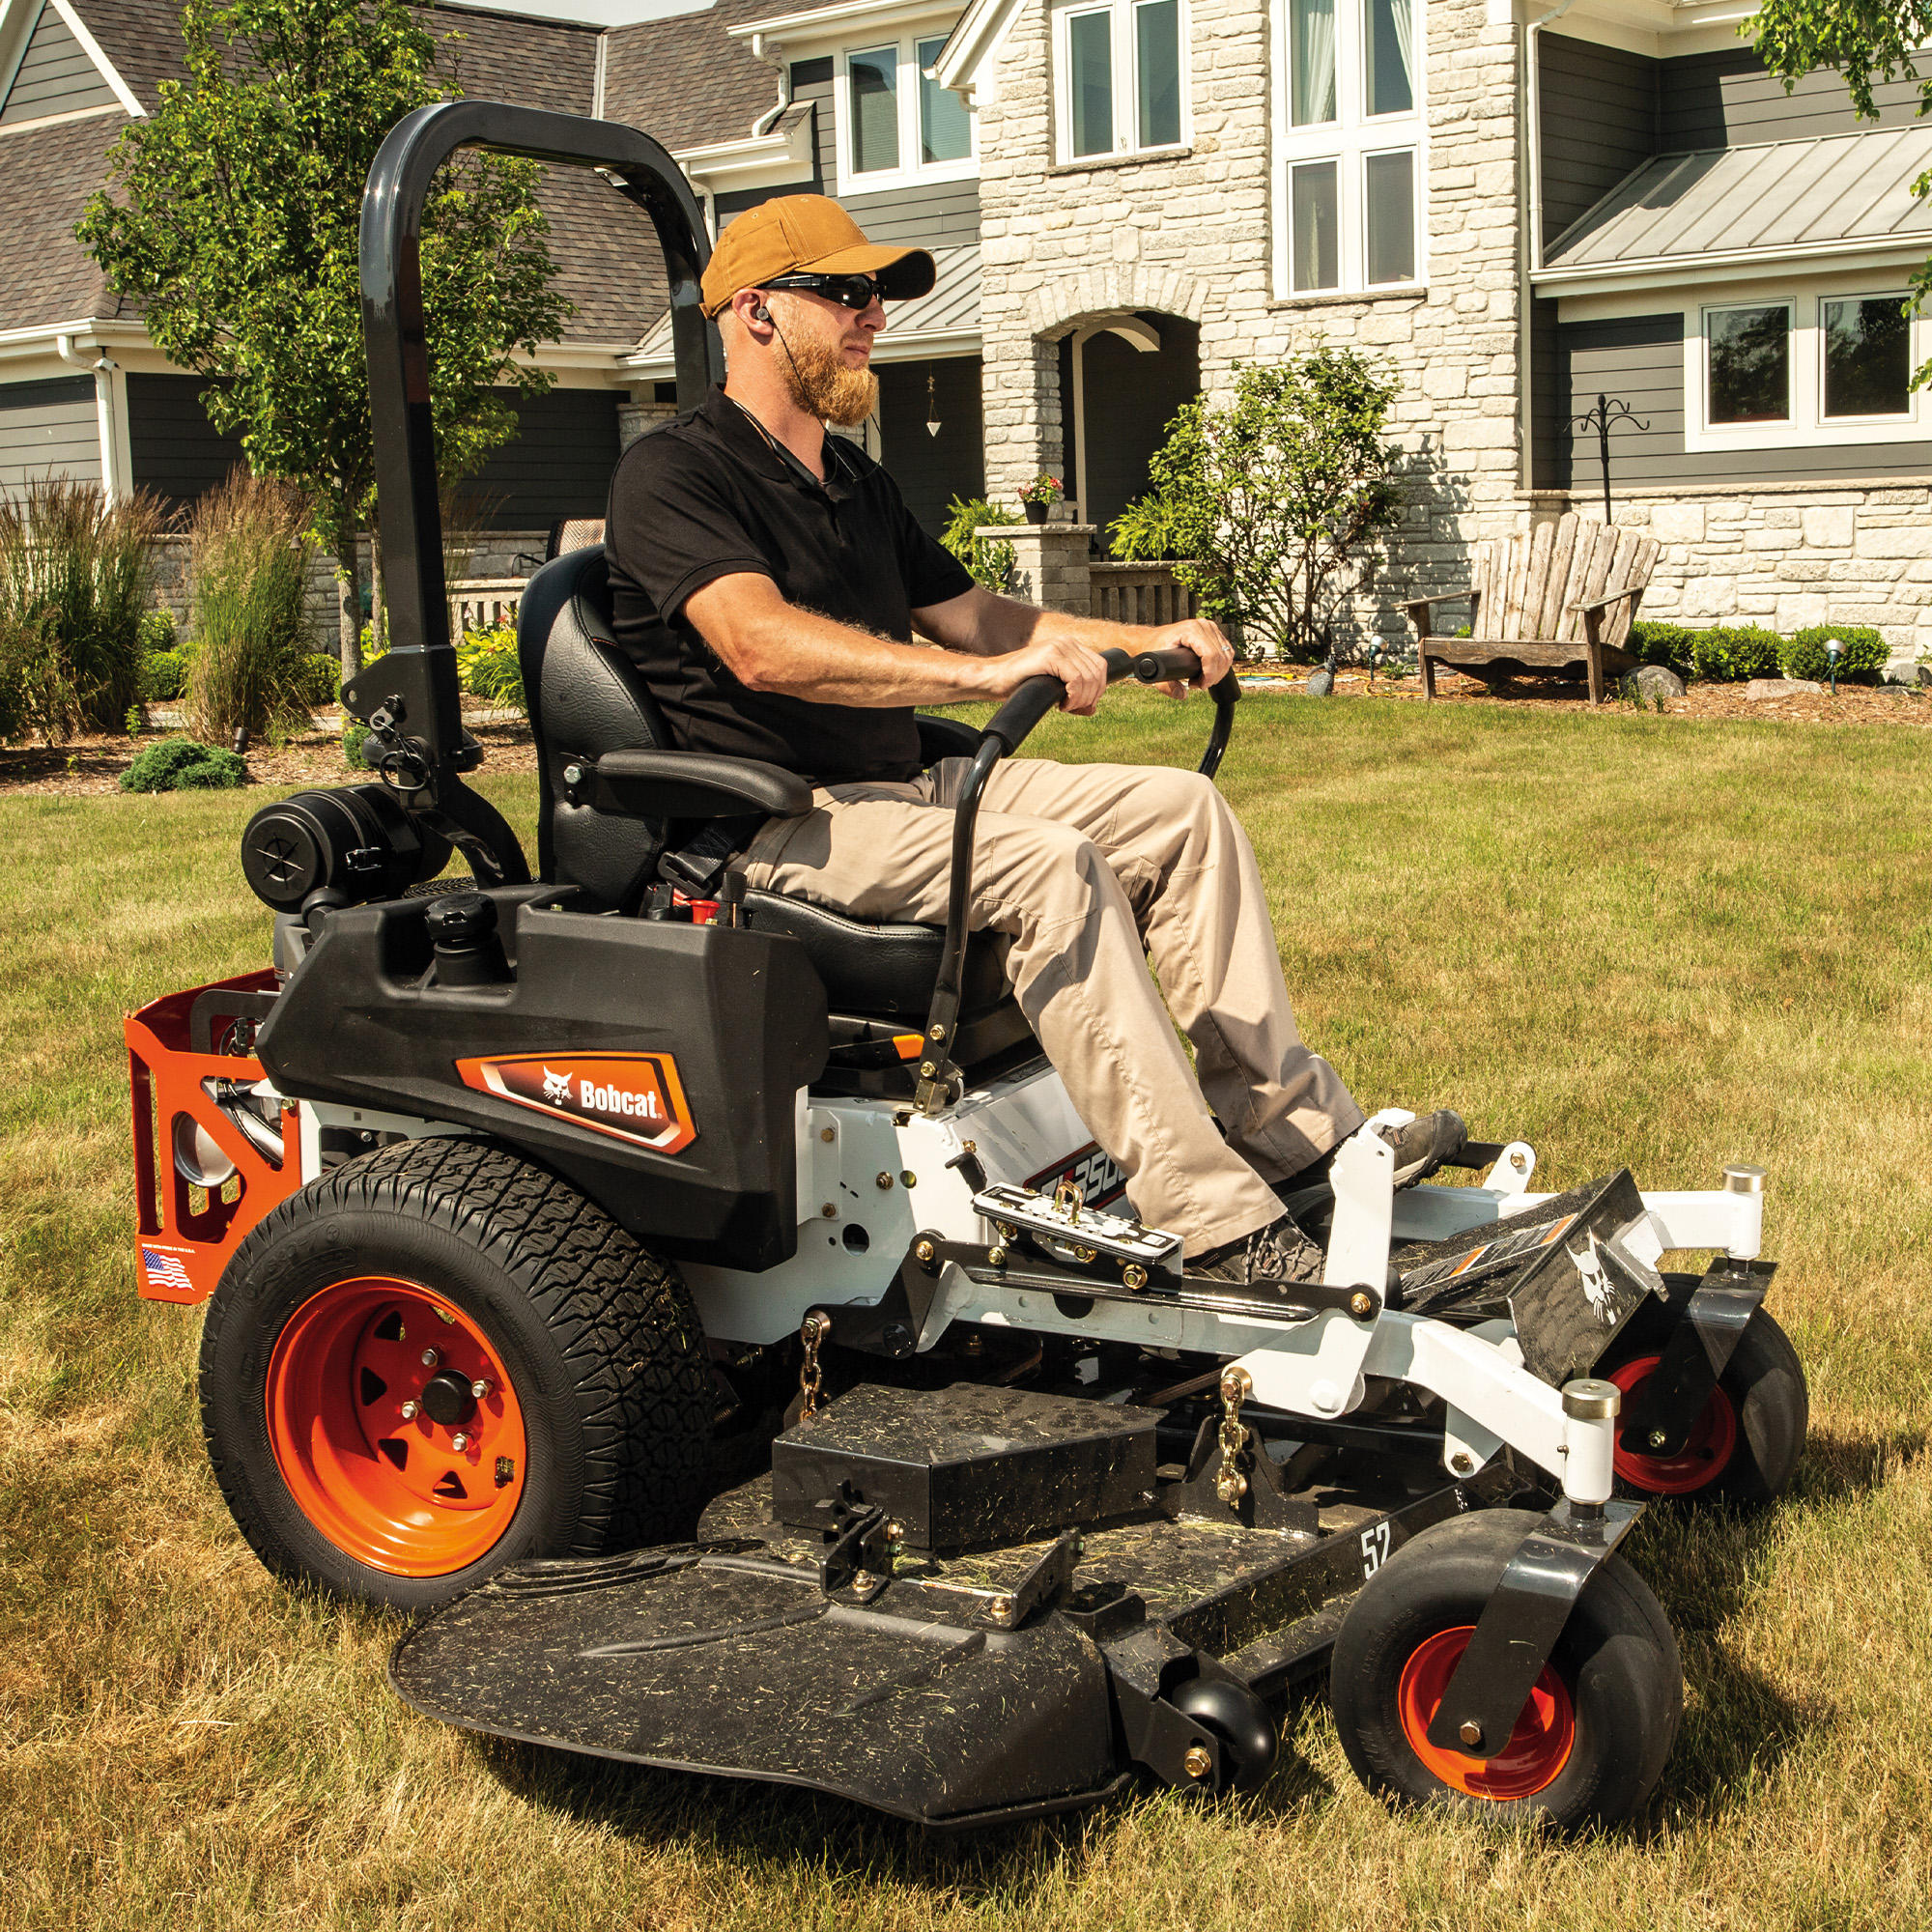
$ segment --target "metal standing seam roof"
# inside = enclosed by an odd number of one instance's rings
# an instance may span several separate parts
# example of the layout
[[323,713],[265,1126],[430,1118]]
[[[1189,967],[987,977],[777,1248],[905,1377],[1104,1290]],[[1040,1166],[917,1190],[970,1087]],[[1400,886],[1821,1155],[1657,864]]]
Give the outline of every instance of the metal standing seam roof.
[[1775,252],[1830,243],[1869,243],[1932,238],[1932,204],[1915,197],[1912,184],[1932,167],[1932,124],[1742,147],[1659,155],[1637,168],[1555,240],[1546,252],[1543,270],[1601,269],[1623,263],[1666,261],[1714,253]]
[[[933,247],[936,275],[934,288],[924,296],[889,307],[886,343],[910,348],[921,339],[977,332],[980,327],[980,253],[978,243]],[[648,376],[659,363],[668,378],[673,362],[668,310],[648,332],[635,353],[640,375]]]

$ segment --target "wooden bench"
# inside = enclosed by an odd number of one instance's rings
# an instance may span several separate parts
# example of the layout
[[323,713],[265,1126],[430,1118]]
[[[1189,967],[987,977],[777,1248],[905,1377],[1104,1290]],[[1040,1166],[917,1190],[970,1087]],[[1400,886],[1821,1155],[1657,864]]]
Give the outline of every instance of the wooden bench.
[[[1416,631],[1425,698],[1435,699],[1435,665],[1486,668],[1498,673],[1584,666],[1592,703],[1603,702],[1609,677],[1633,669],[1639,661],[1623,649],[1661,548],[1649,537],[1570,513],[1526,534],[1478,546],[1471,583],[1459,590],[1405,602]],[[1470,606],[1470,637],[1441,637],[1431,629],[1434,606],[1466,600]]]

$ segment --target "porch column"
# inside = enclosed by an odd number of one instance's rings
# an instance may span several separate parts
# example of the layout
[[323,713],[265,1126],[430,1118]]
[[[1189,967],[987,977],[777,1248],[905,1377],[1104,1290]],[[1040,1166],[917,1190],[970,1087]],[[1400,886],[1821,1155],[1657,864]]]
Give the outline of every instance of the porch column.
[[975,534],[984,541],[1010,543],[1014,555],[1011,595],[1059,612],[1088,615],[1093,595],[1088,544],[1096,531],[1093,526],[1050,523],[1042,525],[985,526]]

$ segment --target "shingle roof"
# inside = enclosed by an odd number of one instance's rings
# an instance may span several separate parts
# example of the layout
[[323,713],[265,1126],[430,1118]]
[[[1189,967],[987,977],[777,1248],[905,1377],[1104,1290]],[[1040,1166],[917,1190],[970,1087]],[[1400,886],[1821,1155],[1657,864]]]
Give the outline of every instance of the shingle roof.
[[[0,210],[5,210],[4,247],[0,247],[0,329],[85,318],[136,317],[138,305],[104,292],[99,272],[71,235],[89,195],[105,180],[104,149],[128,121],[116,115],[0,136]],[[581,310],[565,328],[564,342],[632,342],[666,304],[661,258],[649,221],[595,177],[576,169],[547,169],[537,196],[551,222],[550,245],[562,291]],[[597,28],[572,23],[446,7],[423,10],[434,32],[464,36],[445,55],[466,94],[587,115],[593,104]],[[169,0],[77,0],[83,17],[113,64],[146,105],[156,106],[160,80],[181,77],[179,14]]]
[[1662,155],[1642,164],[1562,234],[1546,254],[1544,273],[1693,258],[1710,254],[1776,253],[1818,246],[1909,241],[1919,246],[1932,232],[1932,206],[1915,197],[1912,183],[1932,165],[1932,126],[1911,125],[1897,128],[1845,133],[1795,141]]
[[86,319],[101,312],[102,282],[99,270],[71,235],[89,193],[104,179],[104,154],[110,140],[128,122],[118,112],[8,134],[0,140],[0,208],[5,210],[5,245],[0,247],[0,330]]
[[774,0],[719,0],[706,12],[613,29],[608,34],[604,114],[642,129],[673,152],[751,135],[754,122],[778,104],[779,79],[775,70],[753,57],[748,43],[726,38],[725,27],[775,14]]

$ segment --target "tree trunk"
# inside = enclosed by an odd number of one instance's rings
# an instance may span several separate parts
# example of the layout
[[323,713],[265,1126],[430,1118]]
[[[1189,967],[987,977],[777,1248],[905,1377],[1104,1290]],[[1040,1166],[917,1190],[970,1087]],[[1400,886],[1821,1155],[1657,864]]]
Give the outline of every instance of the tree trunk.
[[338,598],[338,632],[341,668],[345,684],[361,669],[360,577],[357,534],[352,519],[338,516],[330,521],[329,544],[335,558],[335,571]]

